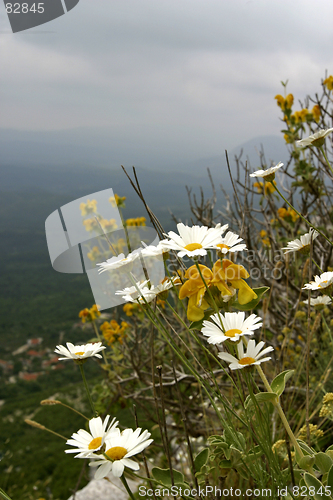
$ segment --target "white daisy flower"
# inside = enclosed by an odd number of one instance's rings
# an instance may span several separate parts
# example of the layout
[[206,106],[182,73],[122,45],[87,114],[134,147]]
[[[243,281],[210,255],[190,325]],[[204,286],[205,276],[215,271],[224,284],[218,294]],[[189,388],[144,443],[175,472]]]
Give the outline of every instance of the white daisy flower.
[[205,226],[191,226],[193,227],[186,226],[182,223],[178,223],[177,227],[179,235],[172,231],[164,235],[171,239],[161,240],[160,244],[163,248],[178,251],[178,256],[183,258],[186,254],[188,257],[205,256],[207,253],[207,249],[215,248],[218,243],[222,243],[222,234],[227,229],[228,224],[221,226],[221,224],[217,224],[215,228],[209,228]]
[[296,142],[297,147],[300,147],[315,146],[319,147],[323,145],[326,137],[329,134],[333,131],[333,127],[328,129],[323,129],[308,137],[303,139]]
[[176,286],[182,285],[180,278],[176,276],[176,277],[169,278],[165,278],[160,284],[155,287],[154,286],[149,290],[152,292],[156,295],[157,295],[166,291]]
[[[141,428],[137,428],[134,432],[132,429],[126,429],[121,432],[118,427],[106,438],[105,445],[105,454],[103,460],[99,454],[92,454],[88,457],[101,459],[88,464],[93,467],[99,467],[95,474],[95,479],[101,479],[108,475],[111,471],[114,476],[119,477],[123,474],[125,466],[133,470],[137,471],[140,467],[138,463],[129,458],[141,452],[153,442],[153,439],[149,439],[151,434],[145,429],[140,436]],[[109,458],[105,458],[106,454]]]
[[287,243],[287,247],[282,247],[282,250],[286,251],[283,253],[296,252],[298,251],[303,252],[307,252],[310,246],[311,239],[312,237],[312,241],[320,234],[312,228],[311,228],[309,232],[301,236],[300,235],[300,239],[296,239],[292,241]]
[[156,295],[148,286],[149,280],[147,280],[141,283],[137,282],[135,286],[128,287],[122,290],[119,290],[114,293],[117,295],[121,295],[123,299],[129,302],[135,302],[139,301],[141,303],[150,302],[154,299]]
[[166,252],[166,249],[159,243],[157,246],[151,245],[146,246],[144,242],[141,242],[143,246],[140,250],[143,257],[153,257],[161,255]]
[[244,240],[238,236],[240,235],[238,235],[232,232],[228,231],[224,237],[222,239],[222,243],[217,244],[216,247],[218,250],[224,254],[226,254],[229,252],[235,252],[240,251],[247,250],[246,245],[247,244],[240,244],[240,242]]
[[99,273],[102,273],[106,271],[110,271],[121,268],[122,267],[128,264],[132,264],[139,256],[141,252],[135,251],[127,255],[127,257],[122,253],[117,256],[115,256],[111,258],[104,262],[95,264],[98,266],[100,266]]
[[[274,179],[276,171],[283,166],[283,162],[279,162],[276,166],[268,168],[269,169],[264,170],[260,170],[253,172],[255,173],[250,174],[250,177],[261,177],[265,178],[270,181],[272,179]],[[267,179],[267,177],[271,177],[271,179]]]
[[[225,315],[221,314],[215,314],[211,316],[211,321],[204,320],[203,323],[202,334],[209,338],[206,340],[211,344],[218,344],[228,340],[234,341],[235,342],[239,340],[242,335],[252,335],[254,331],[262,326],[261,318],[252,313],[246,320],[244,312],[226,312]],[[224,332],[221,326],[222,323],[224,330]]]
[[86,359],[90,357],[95,357],[102,358],[99,352],[106,348],[105,346],[102,346],[102,342],[90,343],[74,346],[72,343],[68,342],[66,344],[67,348],[62,345],[57,345],[54,352],[61,355],[66,357],[57,358],[60,360],[67,360],[65,359],[81,360]]
[[320,276],[316,275],[314,279],[316,280],[311,282],[304,285],[303,289],[317,290],[321,290],[326,288],[330,286],[333,282],[333,272],[325,272],[320,275]]
[[[310,305],[315,307],[318,306],[326,306],[330,304],[332,302],[329,296],[324,295],[316,298],[310,298]],[[308,301],[306,300],[302,302],[305,304],[308,305]]]
[[255,340],[251,339],[248,343],[246,352],[244,354],[244,347],[242,341],[237,345],[238,355],[238,359],[228,353],[222,352],[221,351],[218,355],[221,359],[230,363],[229,367],[231,370],[242,369],[247,366],[259,365],[263,362],[271,359],[271,357],[261,358],[266,354],[274,350],[271,346],[261,350],[265,343],[262,341],[255,345]]
[[76,433],[71,436],[72,439],[67,440],[66,444],[76,447],[76,449],[71,449],[65,450],[65,453],[75,453],[80,452],[74,458],[85,458],[94,451],[98,451],[103,445],[107,436],[116,429],[119,422],[114,418],[113,419],[108,427],[107,426],[111,415],[107,415],[104,421],[104,423],[100,417],[93,418],[89,420],[89,425],[90,433],[83,429],[81,429]]

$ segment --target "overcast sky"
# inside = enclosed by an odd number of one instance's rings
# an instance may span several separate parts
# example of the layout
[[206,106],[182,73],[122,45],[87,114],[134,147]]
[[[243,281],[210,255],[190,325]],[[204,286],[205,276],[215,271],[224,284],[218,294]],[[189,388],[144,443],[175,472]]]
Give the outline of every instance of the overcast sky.
[[288,89],[298,99],[320,90],[320,79],[333,72],[333,4],[331,0],[81,0],[79,4],[67,14],[49,23],[20,33],[12,34],[3,3],[0,3],[1,127],[32,131],[68,129],[79,127],[97,127],[126,146],[126,142],[157,148],[188,160],[222,154],[225,148],[230,149],[256,136],[279,133],[281,125],[274,96],[282,91],[281,80],[289,79]]

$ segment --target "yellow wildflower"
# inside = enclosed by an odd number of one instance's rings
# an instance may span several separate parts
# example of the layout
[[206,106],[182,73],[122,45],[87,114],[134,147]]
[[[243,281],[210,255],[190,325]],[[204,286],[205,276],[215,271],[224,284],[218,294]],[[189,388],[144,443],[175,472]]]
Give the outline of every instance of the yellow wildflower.
[[123,306],[123,310],[128,317],[134,316],[133,315],[135,307],[135,304],[129,303],[127,303]]
[[297,213],[290,207],[288,207],[288,209],[283,208],[285,207],[281,207],[277,210],[277,214],[280,218],[285,219],[287,219],[288,222],[295,222],[299,217]]
[[165,305],[166,301],[162,299],[158,298],[157,297],[156,304],[156,305],[162,307],[162,309],[165,309]]
[[323,81],[323,83],[329,91],[332,91],[333,89],[333,76],[331,75]]
[[277,211],[277,215],[281,218],[283,219],[287,217],[288,215],[288,211],[284,207],[280,207]]
[[262,182],[255,182],[253,185],[257,190],[259,194],[262,194],[263,193],[263,189],[264,183]]
[[285,100],[283,96],[279,94],[275,96],[275,99],[277,100],[277,104],[283,111],[285,108]]
[[94,261],[99,257],[101,253],[98,246],[94,246],[91,251],[87,253],[87,257],[92,261]]
[[[319,429],[317,425],[309,424],[310,438],[311,442],[316,440],[324,435],[323,431]],[[307,426],[305,425],[299,430],[298,439],[303,440],[303,441],[307,439]]]
[[122,344],[125,336],[125,330],[130,326],[127,322],[122,321],[120,326],[116,320],[111,320],[111,322],[106,321],[100,326],[100,330],[101,330],[104,338],[109,346],[116,341]]
[[270,241],[267,235],[267,231],[263,230],[261,230],[260,233],[259,232],[261,239],[262,237],[262,242],[264,246],[268,246],[269,248],[270,244]]
[[293,118],[296,124],[301,122],[305,122],[307,118],[307,115],[309,115],[309,110],[306,108],[303,109],[299,111],[295,111],[293,115],[291,115],[291,118]]
[[285,105],[286,109],[291,109],[294,101],[294,97],[291,93],[287,95],[285,101]]
[[125,220],[126,226],[137,226],[135,227],[142,226],[146,226],[146,218],[144,217],[140,217],[136,218],[132,218]]
[[83,225],[85,226],[85,229],[89,232],[93,230],[96,226],[96,223],[95,219],[87,219],[83,221]]
[[269,182],[262,183],[264,182],[255,182],[253,185],[257,190],[259,194],[263,194],[264,191],[265,196],[269,195],[275,191],[274,184],[275,186],[275,181],[271,182],[267,181]]
[[275,189],[274,185],[277,183],[273,180],[272,182],[265,182],[264,189],[264,191],[266,196],[271,194],[274,193]]
[[91,213],[96,213],[97,207],[97,201],[95,200],[89,200],[88,198],[87,203],[81,203],[80,205],[81,215],[83,216],[87,215]]
[[98,220],[104,230],[107,231],[117,229],[118,226],[115,219],[111,219],[109,220],[102,218]]
[[125,203],[126,197],[121,197],[116,194],[115,193],[114,197],[110,197],[109,200],[109,201],[113,207],[115,207],[117,206],[121,208],[125,208]]
[[324,395],[322,402],[323,405],[320,411],[319,416],[328,418],[333,421],[333,393],[328,393]]
[[94,320],[101,315],[96,304],[94,304],[90,309],[86,308],[85,309],[80,311],[79,316],[82,320],[82,323],[95,321]]
[[320,121],[321,114],[320,107],[319,105],[314,105],[311,111],[314,119],[317,123]]
[[221,264],[221,260],[216,261],[213,267],[213,277],[211,284],[216,286],[221,291],[221,295],[231,295],[231,292],[227,285],[229,285],[238,290],[238,301],[242,306],[257,298],[256,294],[244,280],[248,278],[249,274],[243,266],[234,264],[233,262],[227,259],[223,259]]
[[205,301],[204,296],[207,287],[210,283],[213,277],[212,271],[206,266],[199,264],[201,275],[195,265],[186,270],[185,277],[187,280],[181,287],[179,293],[179,297],[181,300],[186,297],[189,297],[187,312],[187,316],[190,321],[198,321],[204,317],[204,310],[208,308],[209,304]]

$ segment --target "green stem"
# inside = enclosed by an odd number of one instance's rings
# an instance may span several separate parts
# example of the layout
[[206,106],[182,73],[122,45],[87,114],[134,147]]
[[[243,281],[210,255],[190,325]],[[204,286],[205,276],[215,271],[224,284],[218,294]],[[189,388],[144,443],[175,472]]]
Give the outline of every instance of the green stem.
[[[293,444],[296,452],[299,456],[300,458],[304,456],[302,451],[291,429],[284,413],[280,404],[278,400],[275,402],[273,402],[274,406],[276,407],[280,417],[289,436],[291,441]],[[256,368],[268,392],[273,393],[273,392],[267,379],[260,365],[256,365]]]
[[274,185],[275,188],[278,193],[283,200],[293,209],[304,222],[322,235],[326,240],[329,244],[333,246],[333,244],[325,235],[322,231],[311,224],[305,217],[301,215],[301,213],[297,211],[297,210],[283,195],[277,187],[278,186]]
[[81,364],[79,364],[79,366],[84,384],[87,394],[88,398],[94,417],[98,416],[97,415],[91,396],[86,379],[84,372],[83,365]]
[[203,281],[205,287],[211,300],[213,307],[214,308],[216,313],[218,316],[221,327],[223,332],[225,333],[224,325],[223,325],[219,309],[216,304],[210,289],[209,288],[203,276],[199,265],[196,259],[195,261],[195,265],[197,268],[202,281]]
[[131,490],[130,489],[126,479],[123,474],[120,478],[128,494],[131,499],[131,500],[135,500],[135,498]]
[[323,155],[327,163],[327,164],[331,171],[331,172],[333,176],[333,170],[329,161],[323,147],[322,146],[319,148]]

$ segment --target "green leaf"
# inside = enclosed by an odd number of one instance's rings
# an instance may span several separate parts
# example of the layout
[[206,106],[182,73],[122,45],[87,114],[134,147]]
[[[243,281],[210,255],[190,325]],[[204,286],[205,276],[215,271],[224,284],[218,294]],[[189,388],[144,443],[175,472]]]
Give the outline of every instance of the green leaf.
[[[317,478],[310,474],[306,472],[305,472],[304,476],[304,480],[308,488],[311,486],[315,488],[315,493],[311,496],[316,500],[323,500],[323,494],[322,494],[325,490],[325,489],[322,483]],[[318,495],[317,493],[318,490]]]
[[286,370],[277,375],[272,382],[271,387],[272,391],[276,393],[279,397],[282,394],[285,388],[285,385],[287,381],[293,374],[295,370]]
[[299,443],[300,448],[308,454],[312,456],[314,456],[316,452],[315,451],[315,450],[308,446],[304,441],[297,439],[298,445]]
[[5,500],[13,500],[5,493],[4,489],[3,491],[1,487],[0,489],[0,494],[1,498],[3,498]]
[[209,449],[207,448],[205,448],[195,457],[194,462],[194,467],[196,471],[200,471],[201,467],[206,464],[206,463],[208,459]]
[[264,294],[269,290],[269,287],[261,287],[259,288],[255,288],[252,290],[256,293],[257,297],[257,298],[253,300],[246,304],[241,305],[238,301],[234,301],[233,304],[234,307],[242,311],[250,311],[250,310],[255,308],[261,299]]
[[315,456],[305,455],[298,460],[298,465],[304,470],[309,470],[313,466],[315,462]]
[[231,460],[223,460],[219,462],[219,466],[222,468],[230,468],[232,467],[232,463]]
[[[155,479],[160,483],[171,488],[172,484],[170,472],[170,469],[163,469],[156,467],[155,466],[152,470],[152,474],[154,478]],[[173,469],[173,473],[174,483],[175,485],[184,482],[184,477],[182,473]]]
[[327,480],[327,486],[331,488],[331,491],[333,491],[333,465],[332,465],[328,473]]
[[326,454],[322,452],[320,452],[316,454],[315,461],[316,466],[319,468],[322,473],[323,474],[329,471],[333,463],[331,458]]
[[[276,393],[272,392],[272,393],[267,392],[263,392],[261,393],[255,394],[255,398],[258,403],[268,403],[266,402],[276,403],[278,399],[278,395]],[[252,405],[255,404],[250,396],[247,396],[246,400],[244,405],[246,409]]]

